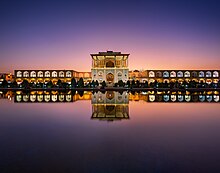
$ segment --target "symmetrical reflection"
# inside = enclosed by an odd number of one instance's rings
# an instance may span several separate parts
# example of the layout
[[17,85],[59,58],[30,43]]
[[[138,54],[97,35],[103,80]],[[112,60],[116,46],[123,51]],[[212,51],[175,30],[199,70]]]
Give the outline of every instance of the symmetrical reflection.
[[89,92],[72,92],[62,93],[55,91],[50,92],[40,91],[33,91],[29,93],[23,93],[19,91],[15,92],[11,92],[0,93],[0,99],[6,99],[11,100],[14,96],[14,102],[17,103],[72,103],[79,100],[86,100],[91,101],[92,110],[92,114],[91,119],[94,120],[101,120],[110,121],[121,120],[125,120],[129,119],[129,101],[136,101],[153,102],[184,103],[204,102],[209,103],[220,103],[220,97],[219,92],[213,91],[214,92],[196,93],[165,93],[163,92],[159,93],[143,92],[137,93],[121,92],[107,91],[103,93],[101,92],[97,92],[93,93]]
[[216,94],[206,94],[208,95],[200,94],[196,94],[192,95],[186,94],[155,94],[151,94],[149,95],[148,96],[148,101],[151,102],[219,102],[220,98],[220,96]]
[[103,94],[104,93],[99,92],[92,95],[92,115],[91,119],[96,119],[103,120],[112,121],[116,120],[129,119],[129,105],[128,107],[129,100],[129,96],[127,92],[124,92],[121,94],[117,92],[109,91],[107,91],[107,92]]
[[77,93],[73,93],[69,92],[68,93],[48,92],[39,92],[35,91],[37,92],[25,93],[16,92],[14,100],[17,103],[28,103],[26,102],[33,103],[55,103],[59,102],[60,103],[64,102],[68,103],[69,102],[73,102],[79,100],[91,100],[91,93],[89,92],[87,92],[81,96]]

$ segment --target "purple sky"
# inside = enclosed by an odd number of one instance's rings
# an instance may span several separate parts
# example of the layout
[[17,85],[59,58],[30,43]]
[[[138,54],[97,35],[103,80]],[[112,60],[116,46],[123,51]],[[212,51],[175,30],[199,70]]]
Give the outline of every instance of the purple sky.
[[0,72],[12,72],[16,69],[71,69],[79,71],[90,71],[91,67],[91,60],[90,53],[95,53],[108,50],[119,51],[126,53],[130,53],[129,66],[130,69],[220,69],[219,57],[220,53],[220,2],[216,0],[196,0],[192,1],[188,0],[178,2],[173,0],[164,1],[160,0],[142,1],[138,0],[131,2],[123,0],[119,2],[114,0],[110,1],[88,1],[84,0],[78,1],[38,1],[34,2],[20,0],[20,1],[4,0],[0,2],[0,21],[1,25],[0,30]]

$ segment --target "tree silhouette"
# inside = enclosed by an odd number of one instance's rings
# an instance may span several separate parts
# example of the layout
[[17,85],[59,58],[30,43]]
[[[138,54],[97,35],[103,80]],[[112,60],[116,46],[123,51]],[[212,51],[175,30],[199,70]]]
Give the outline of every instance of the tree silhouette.
[[118,83],[119,87],[124,87],[124,82],[121,80],[119,80]]
[[76,82],[75,78],[73,77],[71,80],[71,86],[72,88],[76,88],[77,83]]
[[81,77],[77,83],[78,87],[79,88],[83,88],[84,86],[83,78]]

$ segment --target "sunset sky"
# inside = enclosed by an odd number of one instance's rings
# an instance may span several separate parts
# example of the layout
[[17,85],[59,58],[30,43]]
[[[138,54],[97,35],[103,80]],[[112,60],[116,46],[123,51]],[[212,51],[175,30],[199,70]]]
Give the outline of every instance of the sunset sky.
[[99,0],[82,0],[78,1],[52,0],[51,1],[43,0],[32,1],[28,0],[1,0],[0,5],[0,72],[12,72],[16,69],[71,69],[79,71],[90,71],[91,67],[91,60],[90,53],[95,53],[108,50],[119,51],[123,53],[130,53],[129,64],[129,69],[220,69],[220,1],[216,0],[137,0],[133,1],[121,0],[113,0],[109,1]]

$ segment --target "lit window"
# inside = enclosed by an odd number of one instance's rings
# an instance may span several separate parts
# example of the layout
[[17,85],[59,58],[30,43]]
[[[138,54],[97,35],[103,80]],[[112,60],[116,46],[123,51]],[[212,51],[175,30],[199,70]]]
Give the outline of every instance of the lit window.
[[59,72],[59,77],[64,77],[64,72],[62,71]]
[[30,77],[36,77],[36,73],[37,72],[33,71],[30,73]]
[[48,71],[45,72],[45,77],[50,77],[50,72]]
[[212,75],[210,71],[207,71],[206,73],[206,77],[211,77]]
[[176,77],[176,72],[172,71],[170,74],[170,77]]
[[177,77],[182,78],[183,77],[183,73],[184,72],[180,71],[177,73]]
[[155,77],[155,73],[152,71],[149,72],[149,77]]
[[166,77],[164,78],[169,77],[169,73],[166,71],[164,72],[163,73],[163,77]]
[[20,71],[17,72],[17,77],[22,77],[22,72]]
[[52,72],[52,77],[57,77],[57,72],[55,71]]
[[204,77],[205,76],[203,71],[200,71],[199,73],[199,77]]
[[72,77],[71,72],[69,71],[66,72],[66,77]]
[[29,75],[28,71],[26,71],[23,73],[23,77],[29,77]]
[[216,71],[213,72],[213,77],[219,77],[219,73]]
[[190,73],[191,72],[187,71],[184,73],[184,77],[190,77]]
[[43,72],[41,71],[38,72],[38,77],[43,77]]

